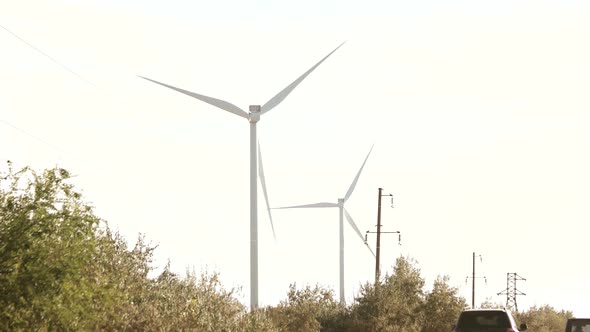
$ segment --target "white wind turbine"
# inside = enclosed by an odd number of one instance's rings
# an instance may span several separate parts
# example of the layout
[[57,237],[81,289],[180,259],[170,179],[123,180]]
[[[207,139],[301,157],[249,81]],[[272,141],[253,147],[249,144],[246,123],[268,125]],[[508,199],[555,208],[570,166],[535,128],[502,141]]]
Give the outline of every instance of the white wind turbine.
[[[262,115],[269,111],[281,103],[306,77],[339,48],[345,43],[342,43],[303,74],[273,97],[263,105],[249,105],[249,112],[247,112],[229,102],[199,94],[156,81],[146,77],[140,76],[139,77],[177,91],[244,118],[248,120],[250,124],[250,262],[251,310],[258,308],[258,243],[257,188],[257,142],[256,125]],[[263,172],[261,170],[261,181],[267,205],[267,209],[270,217],[270,209],[267,196]],[[274,227],[270,218],[274,236]]]
[[[322,208],[339,207],[339,261],[340,273],[339,288],[340,302],[345,303],[344,290],[344,230],[343,215],[346,216],[347,221],[364,243],[365,243],[365,239],[359,229],[350,215],[344,207],[345,202],[349,199],[356,185],[367,160],[373,148],[372,146],[357,174],[347,191],[344,198],[339,198],[336,203],[324,202],[301,205],[281,207],[275,209],[309,208]],[[367,244],[367,247],[375,257],[374,253]]]

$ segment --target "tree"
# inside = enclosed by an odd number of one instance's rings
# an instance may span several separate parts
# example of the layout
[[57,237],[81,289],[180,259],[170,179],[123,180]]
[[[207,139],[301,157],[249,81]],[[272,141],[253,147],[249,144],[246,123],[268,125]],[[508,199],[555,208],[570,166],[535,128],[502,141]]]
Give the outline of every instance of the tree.
[[70,174],[64,169],[47,170],[40,175],[27,168],[14,172],[10,163],[8,174],[4,177],[0,186],[0,307],[4,308],[0,313],[0,329],[17,330],[41,330],[45,329],[66,331],[92,328],[95,303],[102,302],[101,294],[93,291],[97,281],[91,278],[84,278],[92,268],[86,263],[93,262],[96,256],[97,232],[101,220],[92,213],[92,208],[81,201],[81,195],[73,190],[73,186],[67,183]]
[[242,316],[240,320],[239,327],[236,331],[247,332],[276,332],[283,331],[275,326],[269,312],[275,308],[268,308],[258,309],[247,313]]
[[50,169],[39,174],[28,168],[15,172],[10,165],[7,174],[0,179],[0,331],[170,331],[187,330],[210,331],[240,331],[241,327],[270,325],[262,317],[247,315],[244,308],[235,297],[235,289],[225,290],[222,286],[217,273],[203,273],[199,276],[188,272],[184,278],[180,278],[166,267],[160,276],[154,279],[148,278],[155,248],[141,236],[131,248],[120,234],[111,232],[106,222],[94,215],[92,207],[85,203],[80,195],[69,182],[70,174],[64,169]]
[[530,308],[526,312],[516,313],[516,319],[521,323],[526,323],[529,330],[539,332],[544,332],[565,331],[567,319],[574,317],[572,312],[563,310],[559,311],[548,305],[545,305],[540,307],[535,306]]
[[201,272],[200,276],[193,272],[188,271],[183,279],[171,271],[169,263],[157,278],[149,281],[149,285],[140,295],[135,305],[139,313],[128,327],[127,330],[154,331],[185,331],[189,330],[202,331],[237,331],[241,318],[245,311],[244,306],[234,297],[235,289],[226,290],[222,287],[218,273]]
[[269,315],[276,326],[281,327],[281,331],[336,331],[341,329],[342,319],[344,312],[344,307],[335,300],[333,290],[328,290],[317,285],[312,288],[309,285],[302,289],[297,289],[295,284],[290,285],[286,300],[281,301],[277,307],[268,309]]
[[505,304],[500,302],[493,302],[492,298],[487,298],[480,304],[479,308],[484,309],[503,309],[505,308]]
[[393,275],[387,275],[375,285],[368,283],[361,287],[360,294],[351,308],[351,320],[347,327],[351,331],[405,331],[409,332],[420,331],[421,317],[421,309],[424,303],[424,294],[423,290],[424,280],[420,274],[420,270],[415,266],[416,262],[408,258],[401,257],[396,260]]
[[455,324],[459,315],[467,306],[466,300],[462,297],[458,296],[458,289],[454,287],[449,286],[449,276],[438,276],[434,283],[432,291],[426,295],[426,299],[423,309],[423,317],[422,332],[437,332],[450,330],[452,325]]

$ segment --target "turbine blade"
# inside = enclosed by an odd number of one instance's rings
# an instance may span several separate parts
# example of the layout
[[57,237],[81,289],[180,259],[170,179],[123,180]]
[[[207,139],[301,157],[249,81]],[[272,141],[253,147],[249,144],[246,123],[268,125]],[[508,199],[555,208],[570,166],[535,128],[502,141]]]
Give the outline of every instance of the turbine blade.
[[362,234],[358,228],[354,221],[346,209],[343,209],[347,220],[350,225],[355,231],[359,237],[363,242],[364,244],[364,238]]
[[314,70],[331,55],[342,46],[344,42],[336,48],[317,63],[302,75],[281,91],[261,107],[261,115],[269,111],[275,107],[283,101],[303,80]]
[[301,208],[323,208],[334,207],[338,207],[338,204],[336,203],[332,203],[323,202],[319,203],[309,204],[292,206],[273,208],[274,209],[282,209]]
[[137,76],[139,77],[152,82],[166,87],[182,93],[197,99],[224,110],[245,118],[248,119],[248,113],[236,106],[228,102],[215,98],[202,95],[179,88],[163,83],[151,79],[143,76]]
[[376,254],[374,252],[367,243],[366,245],[367,247],[369,251],[370,251],[374,258],[376,258]]
[[367,247],[374,257],[375,257],[375,253],[373,251],[367,243],[365,243],[365,240],[363,236],[350,215],[344,207],[344,213],[346,218],[348,222],[355,231],[360,238],[366,245]]
[[261,153],[260,145],[258,142],[258,164],[259,168],[258,170],[264,196],[269,217],[273,234],[273,236],[276,242],[276,236],[272,217],[267,191],[265,179],[263,167]]
[[344,202],[346,202],[350,197],[357,183],[362,171],[369,156],[374,146],[375,145],[373,145],[370,150],[365,159],[362,165],[353,181],[348,190],[344,198]]

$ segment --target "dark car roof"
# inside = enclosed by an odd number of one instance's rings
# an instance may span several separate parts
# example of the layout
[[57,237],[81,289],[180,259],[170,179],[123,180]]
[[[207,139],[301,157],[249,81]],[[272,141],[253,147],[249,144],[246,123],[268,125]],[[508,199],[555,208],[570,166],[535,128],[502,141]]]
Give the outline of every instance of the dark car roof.
[[467,309],[462,312],[469,312],[474,311],[479,312],[492,311],[498,311],[507,312],[508,310],[500,308],[498,309]]
[[566,332],[570,332],[571,331],[573,326],[575,325],[581,328],[580,323],[585,326],[590,326],[590,318],[572,318],[567,320]]

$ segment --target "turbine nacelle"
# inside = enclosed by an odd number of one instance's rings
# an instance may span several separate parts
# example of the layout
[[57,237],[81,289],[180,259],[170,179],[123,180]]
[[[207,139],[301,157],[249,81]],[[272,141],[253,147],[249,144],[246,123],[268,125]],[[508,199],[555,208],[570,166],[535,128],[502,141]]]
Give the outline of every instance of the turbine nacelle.
[[249,107],[249,111],[250,111],[248,115],[248,119],[250,123],[256,123],[260,120],[261,112],[261,106],[259,105],[250,105]]

